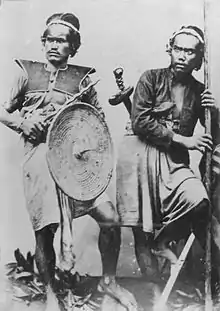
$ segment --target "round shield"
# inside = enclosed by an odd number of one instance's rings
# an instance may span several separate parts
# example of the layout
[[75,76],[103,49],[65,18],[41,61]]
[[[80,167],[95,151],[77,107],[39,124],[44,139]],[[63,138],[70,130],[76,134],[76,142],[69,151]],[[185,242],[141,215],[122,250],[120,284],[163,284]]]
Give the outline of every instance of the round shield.
[[109,183],[112,175],[113,167],[113,143],[106,123],[96,108],[88,104],[80,102],[74,102],[61,110],[55,117],[49,129],[47,139],[48,144],[47,161],[52,176],[57,184],[65,194],[76,200],[85,201],[89,201],[95,199],[105,190]]

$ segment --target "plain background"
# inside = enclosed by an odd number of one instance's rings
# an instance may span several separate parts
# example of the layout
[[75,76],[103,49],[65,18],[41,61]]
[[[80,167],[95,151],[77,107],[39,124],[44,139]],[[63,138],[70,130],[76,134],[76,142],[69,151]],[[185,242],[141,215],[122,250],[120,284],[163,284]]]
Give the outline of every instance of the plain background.
[[[40,41],[40,37],[43,31],[46,18],[54,12],[73,12],[80,18],[82,45],[73,62],[80,65],[94,66],[97,71],[96,76],[102,80],[97,87],[100,101],[103,105],[114,142],[117,157],[117,147],[123,136],[124,129],[128,116],[124,106],[110,107],[108,103],[108,98],[117,92],[117,89],[112,72],[116,66],[124,66],[124,76],[125,84],[135,86],[139,77],[146,69],[164,67],[169,65],[169,57],[165,51],[169,36],[183,25],[195,24],[203,29],[203,0],[59,0],[35,0],[17,1],[7,0],[0,7],[0,56],[0,93],[1,105],[7,93],[12,76],[12,59],[16,57],[37,60],[44,60]],[[12,259],[14,249],[18,247],[24,252],[34,249],[34,239],[25,206],[23,194],[21,169],[22,153],[18,135],[0,125],[0,180],[1,202],[0,227],[1,263]],[[98,227],[88,216],[75,221],[76,246],[79,262],[79,271],[100,273],[100,260],[96,244],[98,233]],[[219,72],[220,68],[220,37],[219,33],[220,25],[220,5],[218,0],[211,0],[208,19],[209,31],[211,80],[212,89],[217,101],[220,102]],[[114,202],[114,177],[108,192]],[[193,157],[193,164],[196,168],[199,157],[197,153]],[[203,69],[196,75],[202,82],[203,78]],[[89,265],[87,258],[97,258]]]

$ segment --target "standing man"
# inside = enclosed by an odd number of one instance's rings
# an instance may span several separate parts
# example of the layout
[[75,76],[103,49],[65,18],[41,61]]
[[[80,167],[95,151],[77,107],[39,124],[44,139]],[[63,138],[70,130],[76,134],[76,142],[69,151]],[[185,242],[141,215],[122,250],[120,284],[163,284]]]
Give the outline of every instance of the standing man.
[[[155,233],[155,228],[160,229],[156,240],[159,249],[163,250],[168,249],[168,242],[183,237],[192,229],[202,246],[205,247],[206,229],[210,204],[206,191],[200,179],[195,176],[189,165],[189,150],[199,150],[202,154],[207,149],[212,150],[217,143],[217,137],[219,133],[218,114],[211,92],[204,89],[204,85],[198,81],[192,76],[192,72],[201,68],[204,52],[204,36],[202,30],[195,26],[183,26],[171,36],[167,50],[171,60],[169,68],[146,70],[138,81],[134,95],[131,116],[133,132],[147,145],[142,159],[145,167],[143,180],[148,180],[142,189],[142,196],[148,199],[149,205],[143,205],[143,225],[146,232]],[[193,134],[198,119],[204,127],[204,110],[207,106],[212,108],[212,137],[207,134]],[[215,248],[215,255],[219,256],[219,247]],[[215,230],[215,241],[219,240],[216,235],[219,230]],[[151,210],[147,214],[145,209]],[[145,220],[144,215],[149,215]]]
[[[24,142],[25,155],[24,168],[24,188],[27,207],[35,234],[36,242],[36,249],[35,256],[38,269],[48,290],[48,310],[57,310],[58,306],[54,291],[55,255],[53,246],[54,236],[60,222],[60,214],[62,202],[58,201],[55,184],[49,172],[46,160],[47,145],[46,140],[48,125],[44,120],[48,114],[63,105],[77,93],[90,84],[89,74],[95,72],[93,68],[77,66],[68,64],[69,57],[74,57],[80,46],[80,26],[78,18],[72,13],[57,13],[49,17],[46,23],[46,28],[41,38],[46,58],[46,63],[42,63],[24,60],[16,60],[16,72],[10,94],[0,113],[0,121],[8,127],[22,135]],[[118,217],[114,207],[105,193],[91,203],[89,213],[100,225],[99,247],[103,265],[103,277],[100,282],[101,288],[109,291],[114,295],[124,304],[128,305],[128,310],[132,310],[133,297],[120,287],[115,281],[116,266],[120,247],[120,229],[106,225],[116,223]],[[102,109],[98,101],[95,89],[91,87],[82,98],[82,101],[91,104],[103,115]],[[69,208],[74,208],[75,202],[69,197]],[[74,263],[74,258],[70,249],[71,260],[65,264]],[[13,113],[20,110],[20,114]],[[69,265],[69,270],[74,266]]]

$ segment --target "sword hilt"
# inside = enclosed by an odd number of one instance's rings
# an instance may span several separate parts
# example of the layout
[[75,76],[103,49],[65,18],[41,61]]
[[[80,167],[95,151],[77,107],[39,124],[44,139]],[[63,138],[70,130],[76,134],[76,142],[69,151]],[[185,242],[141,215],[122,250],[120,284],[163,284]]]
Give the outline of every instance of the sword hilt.
[[124,71],[122,67],[120,67],[116,68],[113,72],[116,80],[116,83],[119,89],[122,91],[125,89],[123,78],[123,73]]
[[109,103],[114,106],[119,104],[123,102],[127,109],[130,115],[131,109],[131,103],[130,96],[132,93],[134,89],[133,87],[129,87],[125,88],[125,87],[123,79],[123,73],[124,71],[122,67],[118,67],[113,71],[116,81],[116,83],[120,91],[120,92],[110,98],[109,99]]

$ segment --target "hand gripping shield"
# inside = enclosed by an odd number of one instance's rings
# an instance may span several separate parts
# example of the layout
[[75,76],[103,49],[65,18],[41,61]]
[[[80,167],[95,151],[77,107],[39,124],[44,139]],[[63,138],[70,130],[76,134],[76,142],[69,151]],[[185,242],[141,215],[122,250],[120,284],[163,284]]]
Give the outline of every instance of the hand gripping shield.
[[61,190],[70,197],[79,201],[88,201],[96,199],[99,195],[105,191],[111,179],[113,168],[113,145],[109,130],[105,121],[96,108],[88,104],[77,101],[61,109],[52,122],[49,129],[47,139],[48,145],[47,160],[49,168],[53,178]]

